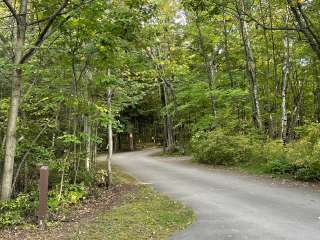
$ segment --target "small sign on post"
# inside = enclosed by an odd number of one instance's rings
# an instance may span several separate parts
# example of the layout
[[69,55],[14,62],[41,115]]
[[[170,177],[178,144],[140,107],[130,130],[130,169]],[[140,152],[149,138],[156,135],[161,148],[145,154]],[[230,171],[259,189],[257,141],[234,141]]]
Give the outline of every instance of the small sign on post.
[[39,191],[39,200],[38,219],[39,228],[43,230],[45,226],[44,222],[46,218],[48,209],[47,203],[48,197],[48,181],[49,171],[48,166],[43,166],[40,168],[40,172]]

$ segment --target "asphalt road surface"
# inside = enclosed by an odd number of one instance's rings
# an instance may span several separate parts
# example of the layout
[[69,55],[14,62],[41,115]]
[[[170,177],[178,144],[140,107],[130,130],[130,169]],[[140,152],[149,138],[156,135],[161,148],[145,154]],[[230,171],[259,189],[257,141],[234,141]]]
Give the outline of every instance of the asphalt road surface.
[[281,184],[278,180],[266,179],[253,176],[249,176],[231,171],[212,169],[188,163],[178,158],[157,157],[153,155],[160,150],[154,149],[141,151],[114,154],[113,162],[141,181],[152,184],[156,190],[183,202],[188,206],[194,209],[197,215],[197,221],[186,230],[175,235],[171,239],[210,240],[218,240],[231,239],[242,240],[246,239],[255,240],[320,240],[320,191],[314,188],[290,184]]

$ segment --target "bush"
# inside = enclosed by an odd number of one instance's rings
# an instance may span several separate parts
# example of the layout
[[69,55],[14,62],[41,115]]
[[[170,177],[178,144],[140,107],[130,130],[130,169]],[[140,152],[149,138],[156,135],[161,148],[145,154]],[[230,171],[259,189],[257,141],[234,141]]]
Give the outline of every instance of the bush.
[[301,138],[297,141],[291,143],[284,147],[282,141],[269,139],[265,140],[256,138],[255,135],[239,135],[227,133],[221,129],[210,132],[201,132],[196,134],[192,139],[192,149],[194,157],[198,162],[216,165],[238,165],[242,163],[252,166],[256,166],[263,170],[263,172],[279,175],[289,175],[298,180],[309,181],[320,180],[320,131],[314,129],[313,125],[304,129],[300,129]]
[[[7,226],[17,225],[22,224],[29,221],[33,222],[36,218],[36,212],[38,208],[38,192],[32,192],[28,194],[20,194],[14,199],[6,201],[0,201],[0,228]],[[53,190],[49,191],[48,196],[48,201],[49,213],[57,212],[67,206],[76,204],[80,201],[86,198],[88,194],[87,190],[84,185],[67,185],[64,187],[61,197],[59,194],[59,190]]]
[[57,211],[62,207],[63,207],[76,204],[80,201],[86,198],[88,194],[87,190],[85,186],[81,184],[82,185],[68,185],[64,186],[61,196],[60,197],[60,192],[58,188],[55,190],[50,191],[48,195],[49,195],[48,202],[49,211],[53,211],[53,212]]
[[0,201],[0,228],[6,226],[22,224],[26,219],[27,217],[34,216],[35,210],[37,206],[38,201],[36,200],[37,198],[35,193],[31,194],[21,194],[16,198],[12,200],[6,201]]
[[299,180],[308,181],[320,180],[320,161],[319,157],[320,151],[320,146],[319,141],[317,142],[314,137],[314,132],[311,132],[303,138],[297,141],[291,143],[285,148],[278,150],[280,156],[271,158],[269,153],[267,153],[268,159],[266,166],[266,172],[276,174],[290,174],[295,178]]
[[233,165],[242,162],[246,161],[252,157],[253,149],[253,141],[249,138],[245,136],[239,135],[227,135],[223,130],[219,129],[211,132],[202,132],[195,135],[192,139],[192,148],[193,154],[196,160],[202,163],[205,163],[217,165]]

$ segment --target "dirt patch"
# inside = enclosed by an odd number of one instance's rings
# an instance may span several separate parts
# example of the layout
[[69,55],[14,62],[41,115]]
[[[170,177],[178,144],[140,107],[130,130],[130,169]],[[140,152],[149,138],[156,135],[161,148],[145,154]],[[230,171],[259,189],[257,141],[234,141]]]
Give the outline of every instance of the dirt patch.
[[113,187],[112,189],[103,191],[98,198],[91,197],[85,200],[79,205],[69,208],[66,214],[56,216],[56,218],[53,224],[49,222],[46,229],[41,231],[36,226],[24,226],[1,230],[0,233],[0,240],[48,240],[65,239],[79,230],[79,226],[95,219],[99,213],[109,211],[112,207],[121,203],[126,197],[128,193],[136,191],[137,186],[133,184],[120,184]]

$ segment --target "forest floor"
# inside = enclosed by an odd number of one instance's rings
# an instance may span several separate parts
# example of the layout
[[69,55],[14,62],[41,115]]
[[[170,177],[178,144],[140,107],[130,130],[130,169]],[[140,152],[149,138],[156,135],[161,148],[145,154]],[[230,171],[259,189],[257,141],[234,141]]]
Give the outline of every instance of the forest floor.
[[166,239],[175,232],[184,228],[188,225],[192,223],[195,217],[193,211],[189,208],[154,191],[149,187],[140,183],[116,167],[114,170],[114,188],[105,191],[97,198],[89,198],[78,205],[66,210],[65,214],[61,217],[60,221],[53,222],[49,222],[46,229],[41,231],[35,225],[27,225],[0,231],[0,240],[50,240],[63,239],[67,240],[76,239],[90,239],[95,240],[110,239],[114,240],[119,239]]
[[190,227],[184,231],[174,235],[172,239],[205,239],[231,239],[242,240],[246,239],[265,240],[299,240],[303,239],[318,240],[320,233],[320,189],[318,184],[305,183],[284,179],[253,175],[238,169],[215,168],[205,165],[200,165],[192,162],[190,157],[166,156],[159,156],[161,149],[148,149],[143,151],[115,154],[114,163],[140,180],[152,185],[156,190],[185,203],[194,210],[197,216],[197,221]]

